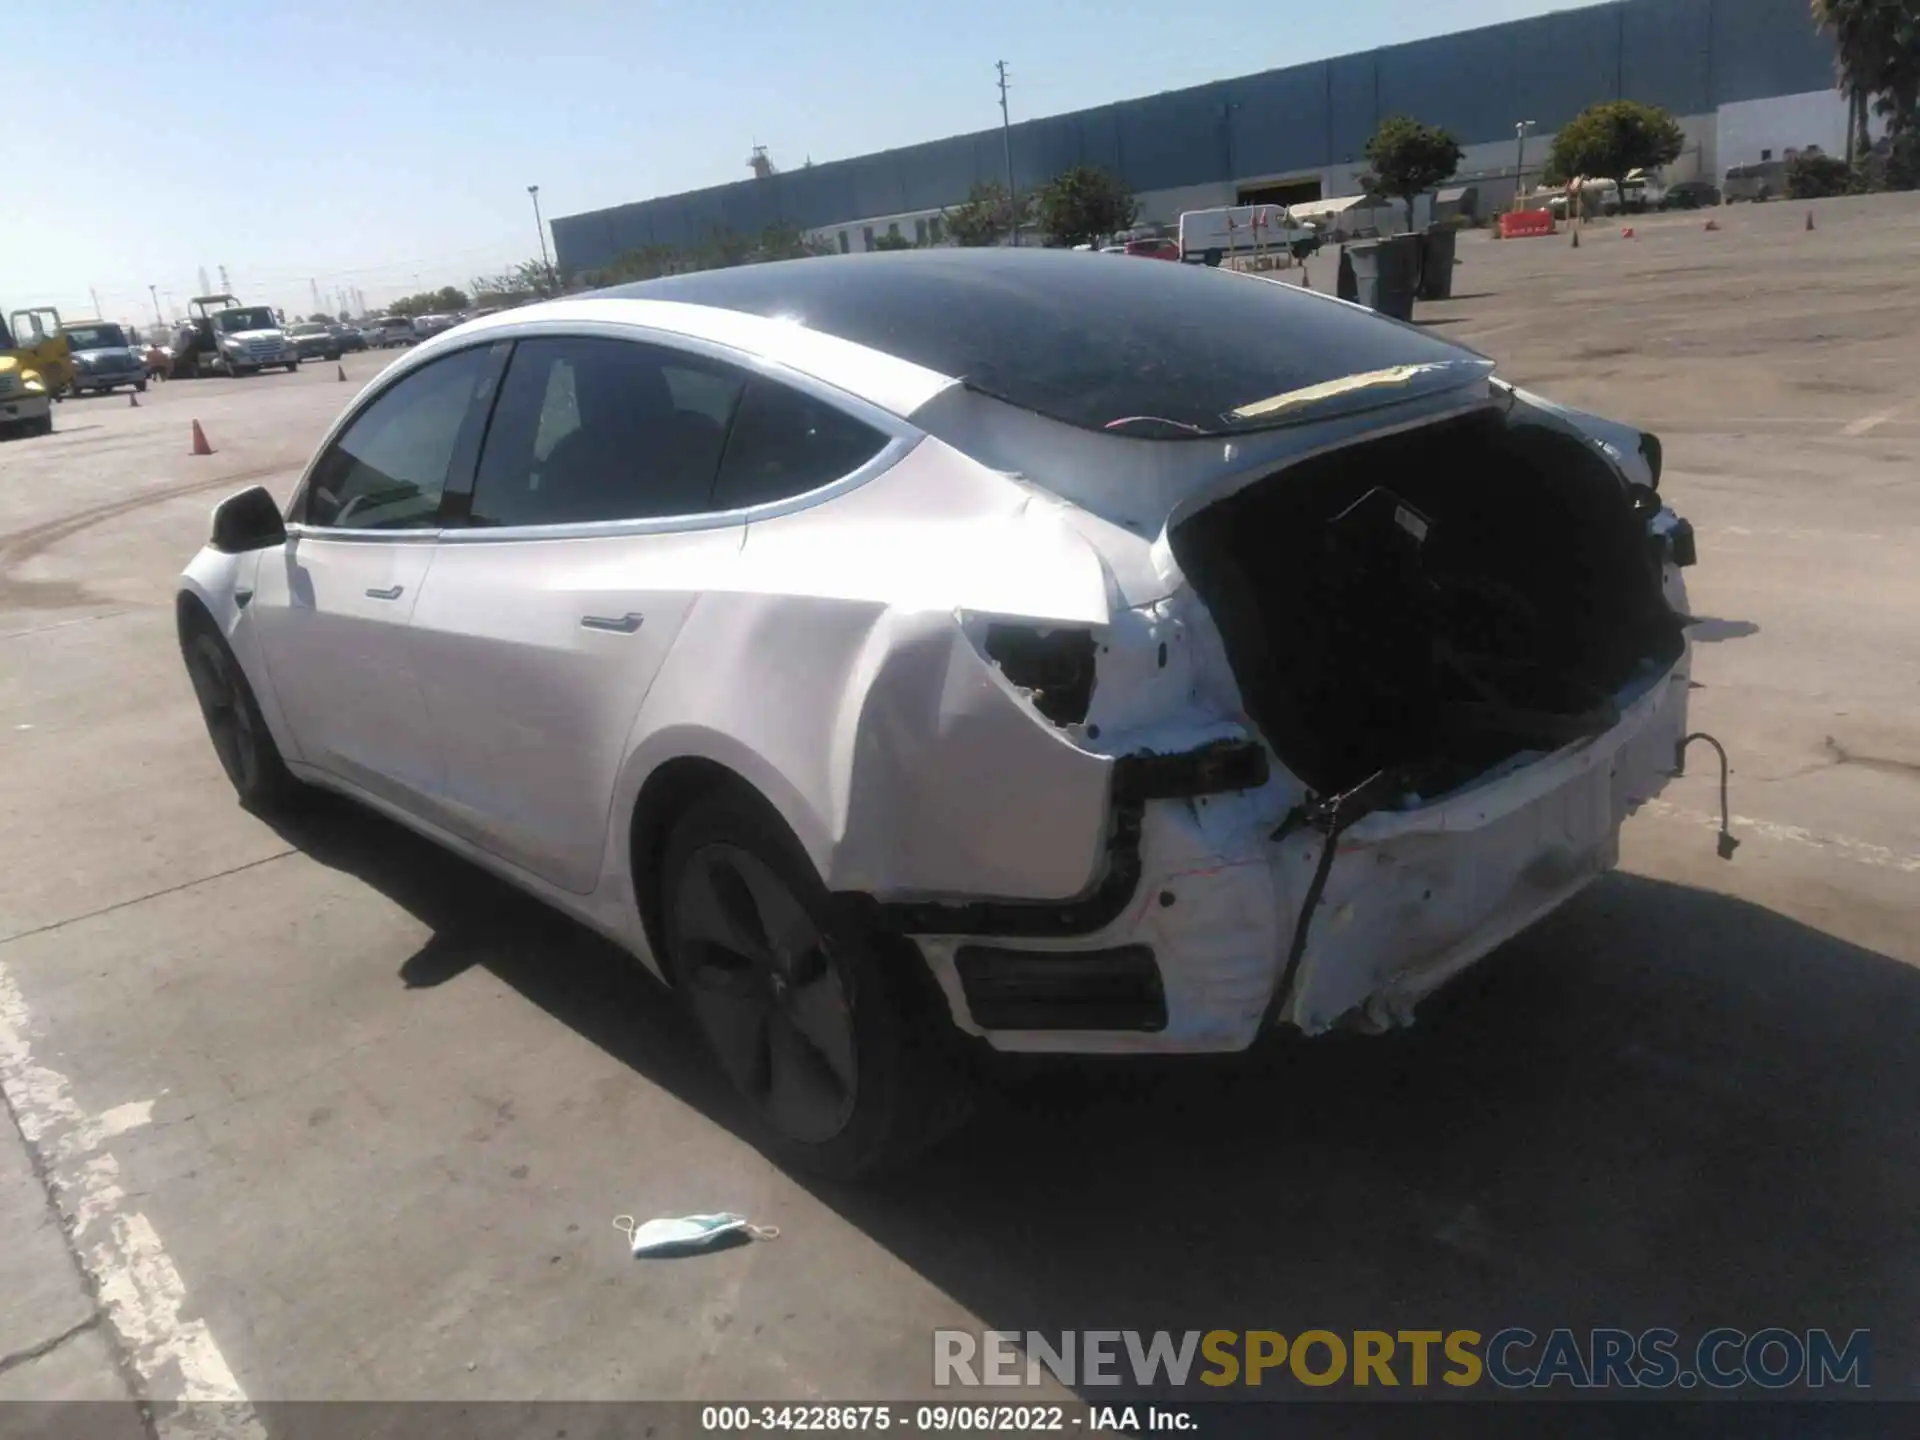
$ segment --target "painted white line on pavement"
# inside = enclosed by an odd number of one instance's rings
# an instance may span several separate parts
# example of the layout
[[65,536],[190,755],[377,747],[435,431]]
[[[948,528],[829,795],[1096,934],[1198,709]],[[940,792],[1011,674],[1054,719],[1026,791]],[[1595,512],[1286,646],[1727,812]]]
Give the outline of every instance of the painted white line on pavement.
[[[1755,835],[1771,840],[1823,849],[1854,862],[1906,873],[1920,873],[1920,856],[1903,854],[1887,847],[1850,837],[1823,834],[1801,827],[1734,814],[1729,819],[1737,839]],[[1685,823],[1719,829],[1719,815],[1673,805],[1663,800],[1650,800],[1640,807],[1643,812]]]
[[[104,1140],[151,1122],[152,1101],[120,1105],[94,1118],[83,1113],[65,1076],[35,1061],[31,1047],[32,1019],[20,991],[4,962],[0,962],[0,1087],[26,1140],[40,1157],[83,1264],[140,1380],[144,1399],[156,1402],[155,1424],[163,1437],[192,1435],[210,1440],[265,1440],[265,1431],[203,1320],[183,1318],[186,1287],[148,1218],[128,1209],[115,1157],[97,1148]],[[190,1402],[195,1408],[170,1411],[168,1401]]]
[[1920,403],[1920,396],[1901,404],[1866,416],[1845,426],[1841,432],[1843,436],[1856,438],[1867,434],[1881,425],[1895,420]]

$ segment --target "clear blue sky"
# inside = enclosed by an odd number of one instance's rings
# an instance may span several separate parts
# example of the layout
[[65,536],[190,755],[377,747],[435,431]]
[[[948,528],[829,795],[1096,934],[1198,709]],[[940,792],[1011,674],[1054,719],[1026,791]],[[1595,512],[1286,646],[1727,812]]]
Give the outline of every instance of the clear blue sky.
[[1016,120],[1557,9],[1564,0],[1319,0],[1304,8],[1230,0],[807,0],[534,0],[38,0],[0,0],[7,8],[7,180],[0,217],[0,305],[54,303],[69,313],[89,311],[91,287],[111,318],[151,322],[150,283],[181,305],[222,264],[243,299],[308,310],[309,287],[360,286],[373,305],[420,287],[456,283],[538,253],[528,183],[550,217],[742,178],[751,144],[765,144],[783,169],[986,127],[998,122],[993,61],[1009,62]]

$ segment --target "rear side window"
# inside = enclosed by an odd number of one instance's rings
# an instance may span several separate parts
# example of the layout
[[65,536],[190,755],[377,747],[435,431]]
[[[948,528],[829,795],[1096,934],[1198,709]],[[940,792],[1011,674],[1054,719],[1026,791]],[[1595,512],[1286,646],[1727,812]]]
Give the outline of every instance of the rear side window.
[[333,528],[372,529],[432,528],[437,526],[440,502],[463,423],[490,374],[492,361],[487,347],[476,347],[436,360],[400,380],[360,413],[317,464],[308,487],[303,518],[307,524]]
[[778,383],[756,377],[749,381],[729,438],[716,489],[713,509],[726,510],[768,503],[809,492],[853,472],[877,455],[887,442],[887,436],[822,401]]
[[555,337],[521,341],[516,347],[486,439],[472,497],[471,524],[498,526],[540,526],[674,517],[710,511],[721,457],[746,378],[736,369],[666,348],[598,337]]

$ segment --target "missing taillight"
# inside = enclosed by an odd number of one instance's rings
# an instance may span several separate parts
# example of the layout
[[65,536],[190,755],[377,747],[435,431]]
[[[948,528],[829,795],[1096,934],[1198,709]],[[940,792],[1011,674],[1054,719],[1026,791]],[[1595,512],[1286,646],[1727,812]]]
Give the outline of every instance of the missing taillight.
[[1027,690],[1036,709],[1052,723],[1062,726],[1084,722],[1088,712],[1095,681],[1095,642],[1090,632],[1077,630],[1043,631],[1021,626],[996,624],[988,626],[983,648],[1013,684]]

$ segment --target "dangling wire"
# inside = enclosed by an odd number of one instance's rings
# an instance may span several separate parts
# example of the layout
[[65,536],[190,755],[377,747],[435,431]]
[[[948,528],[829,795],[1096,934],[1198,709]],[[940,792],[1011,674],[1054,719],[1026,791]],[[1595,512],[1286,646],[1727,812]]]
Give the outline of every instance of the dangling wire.
[[1724,860],[1730,860],[1740,843],[1730,832],[1729,787],[1730,762],[1724,746],[1708,732],[1694,732],[1684,737],[1676,746],[1674,776],[1685,775],[1685,751],[1694,741],[1705,741],[1717,752],[1720,767],[1719,786],[1721,817],[1721,826],[1717,844],[1717,854]]

